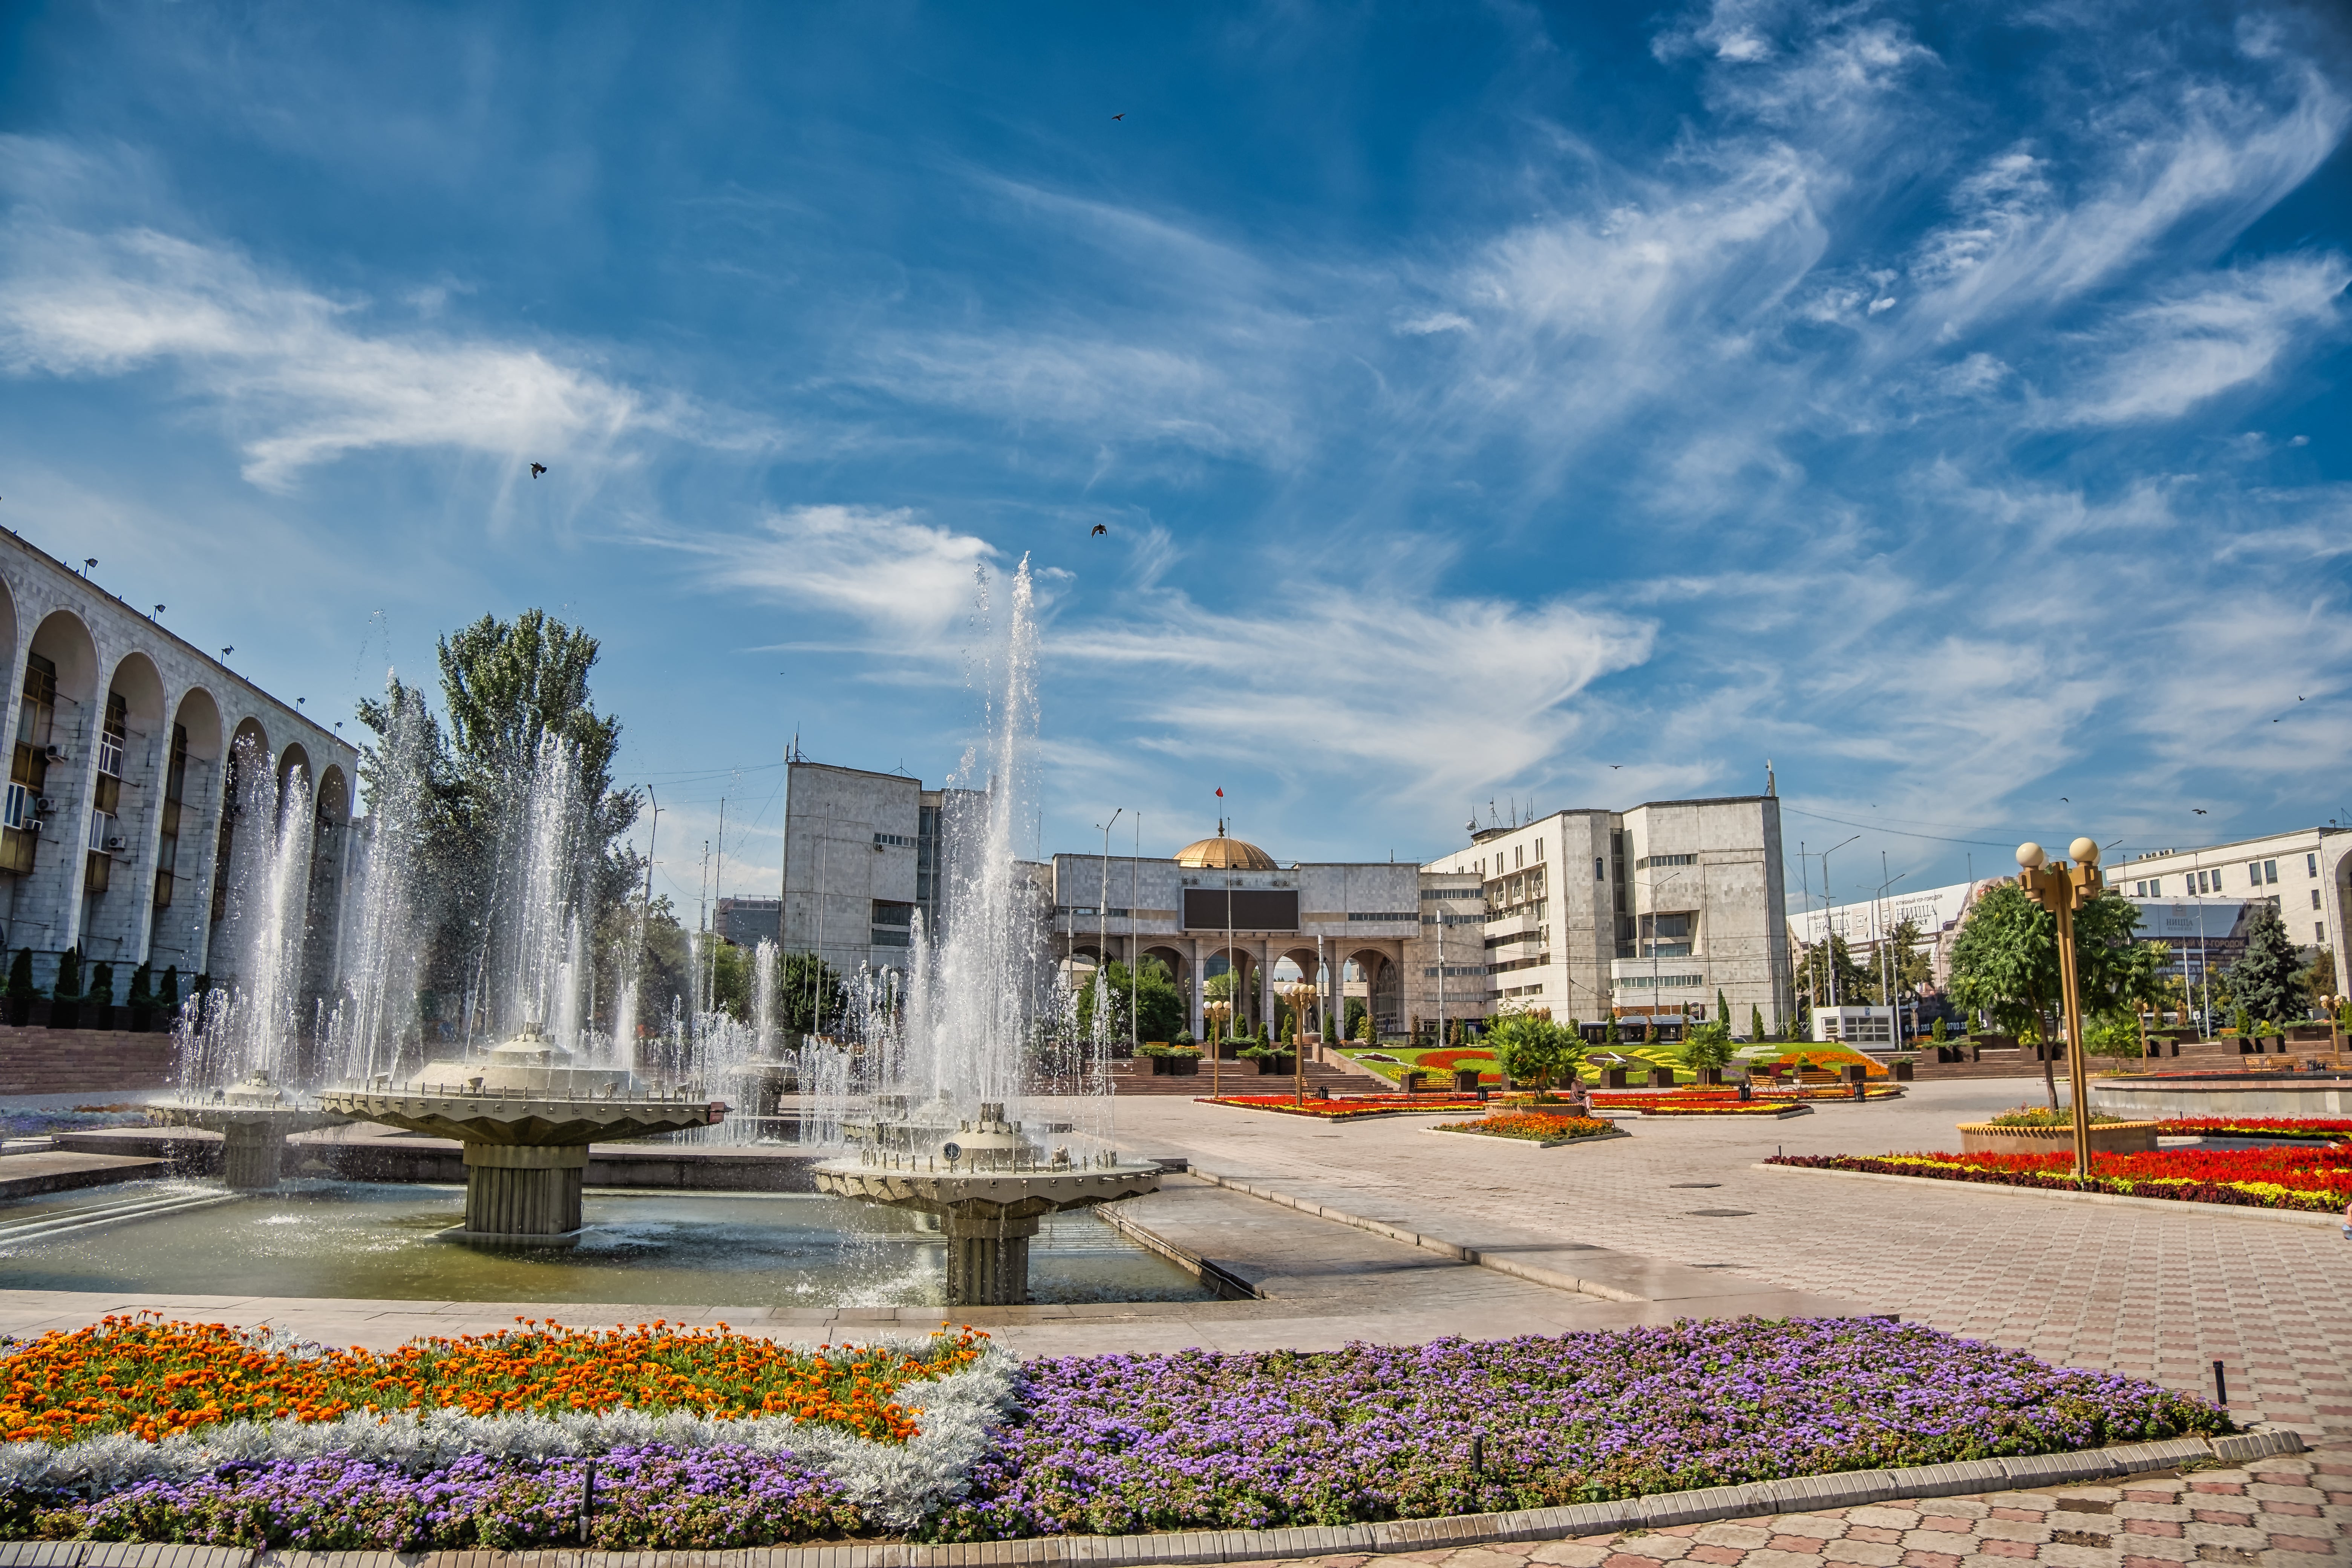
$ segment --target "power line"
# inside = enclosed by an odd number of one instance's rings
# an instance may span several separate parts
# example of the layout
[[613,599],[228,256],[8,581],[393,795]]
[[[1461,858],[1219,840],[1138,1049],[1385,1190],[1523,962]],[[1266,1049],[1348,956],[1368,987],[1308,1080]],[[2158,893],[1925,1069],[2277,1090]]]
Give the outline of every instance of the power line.
[[1879,823],[1854,820],[1802,811],[1784,805],[1782,810],[1790,815],[1899,836],[1949,843],[2001,848],[2014,848],[2013,845],[2002,842],[1969,839],[1890,827]]

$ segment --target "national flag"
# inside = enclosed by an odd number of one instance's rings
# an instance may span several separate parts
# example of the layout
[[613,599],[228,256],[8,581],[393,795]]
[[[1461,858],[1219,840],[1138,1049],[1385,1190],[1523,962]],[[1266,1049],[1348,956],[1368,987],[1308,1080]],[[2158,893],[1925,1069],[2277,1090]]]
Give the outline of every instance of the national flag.
[[1223,799],[1223,793],[1221,786],[1216,789],[1215,794],[1217,798]]

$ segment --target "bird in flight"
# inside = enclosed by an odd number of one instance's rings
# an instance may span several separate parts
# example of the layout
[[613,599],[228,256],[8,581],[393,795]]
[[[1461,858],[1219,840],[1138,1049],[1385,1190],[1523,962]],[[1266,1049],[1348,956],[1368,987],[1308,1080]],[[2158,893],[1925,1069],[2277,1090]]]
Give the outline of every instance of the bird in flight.
[[2209,813],[2203,808],[2191,808],[2195,815],[2206,815]]
[[1124,111],[1110,117],[1116,121],[1122,121],[1125,117]]
[[2072,804],[2069,797],[2059,797],[2061,803]]
[[546,466],[535,461],[530,464],[531,476],[534,479],[544,474],[547,470]]
[[1090,536],[1102,536],[1107,534],[1107,525],[1098,523],[1093,526]]
[[1612,771],[1616,771],[1622,768],[1622,764],[1609,764]]

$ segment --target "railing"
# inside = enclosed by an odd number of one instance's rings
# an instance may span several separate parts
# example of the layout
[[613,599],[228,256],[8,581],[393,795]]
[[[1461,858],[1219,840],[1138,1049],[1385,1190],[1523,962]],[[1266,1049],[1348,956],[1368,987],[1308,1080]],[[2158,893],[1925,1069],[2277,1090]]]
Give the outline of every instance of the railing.
[[1117,1169],[1121,1163],[1116,1150],[1100,1150],[1075,1157],[1066,1147],[1056,1147],[1049,1156],[1038,1149],[974,1150],[952,1159],[940,1152],[921,1153],[887,1148],[870,1142],[861,1144],[859,1161],[861,1168],[932,1174],[976,1175],[997,1174],[1077,1174],[1090,1170]]

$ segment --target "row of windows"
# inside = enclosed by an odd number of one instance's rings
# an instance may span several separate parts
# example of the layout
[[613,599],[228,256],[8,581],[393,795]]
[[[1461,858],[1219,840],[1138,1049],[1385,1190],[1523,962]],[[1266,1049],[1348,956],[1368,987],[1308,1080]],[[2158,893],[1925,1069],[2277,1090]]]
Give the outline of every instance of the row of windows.
[[1424,900],[1483,900],[1484,890],[1480,888],[1432,889],[1421,889],[1420,897]]
[[1349,912],[1347,919],[1351,922],[1391,922],[1413,923],[1420,918],[1414,910],[1387,912]]
[[917,847],[918,841],[915,837],[877,831],[872,836],[873,844],[877,847]]
[[1641,975],[1621,977],[1617,982],[1620,986],[1637,989],[1642,988],[1695,987],[1706,984],[1705,976],[1700,974],[1662,974],[1657,976]]
[[1694,866],[1697,865],[1698,856],[1692,854],[1653,855],[1637,858],[1635,862],[1635,870],[1654,867],[1680,867]]
[[[1489,972],[1485,964],[1474,965],[1447,965],[1443,967],[1442,973],[1444,978],[1483,977]],[[1426,978],[1438,978],[1441,974],[1441,968],[1433,965],[1425,968],[1423,973]]]
[[1539,952],[1532,956],[1486,965],[1486,973],[1499,974],[1546,965],[1551,961],[1549,952]]
[[[2224,889],[2222,868],[2181,873],[2180,894],[2186,896],[2222,893]],[[2277,884],[2279,880],[2278,862],[2274,858],[2247,861],[2245,869],[2250,889]],[[2165,896],[2163,877],[2135,881],[2134,897],[2159,898]],[[2315,879],[2319,876],[2316,852],[2306,854],[2306,876]]]
[[[1528,846],[1513,847],[1510,864],[1507,865],[1502,852],[1498,849],[1492,858],[1491,868],[1487,858],[1482,857],[1475,859],[1470,868],[1481,876],[1500,876],[1509,871],[1523,868],[1529,863]],[[1533,857],[1535,864],[1541,865],[1545,859],[1545,841],[1540,836],[1533,840]],[[1457,873],[1463,868],[1457,866]]]

